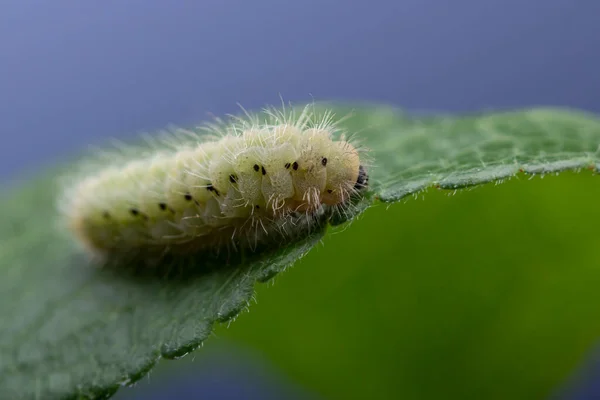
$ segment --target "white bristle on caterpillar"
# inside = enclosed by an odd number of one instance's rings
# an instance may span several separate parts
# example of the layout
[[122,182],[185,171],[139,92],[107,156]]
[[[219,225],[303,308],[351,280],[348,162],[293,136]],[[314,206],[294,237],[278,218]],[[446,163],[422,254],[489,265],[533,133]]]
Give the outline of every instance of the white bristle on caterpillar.
[[104,164],[92,163],[75,175],[66,177],[67,185],[58,201],[64,222],[75,238],[92,254],[104,257],[125,252],[147,253],[148,257],[171,250],[186,253],[192,253],[217,247],[253,247],[260,243],[293,234],[294,229],[305,229],[327,212],[346,212],[350,206],[350,199],[362,193],[367,186],[368,179],[365,166],[366,150],[351,142],[338,126],[332,113],[325,112],[319,118],[308,105],[298,116],[294,111],[266,109],[262,121],[258,115],[246,114],[245,118],[235,117],[228,123],[221,122],[204,127],[209,134],[178,130],[161,142],[157,141],[141,155],[114,154]]

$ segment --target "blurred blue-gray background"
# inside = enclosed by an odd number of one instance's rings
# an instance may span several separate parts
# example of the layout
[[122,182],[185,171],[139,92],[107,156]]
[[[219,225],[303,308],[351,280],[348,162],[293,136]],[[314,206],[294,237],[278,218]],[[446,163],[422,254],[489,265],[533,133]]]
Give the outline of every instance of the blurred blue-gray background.
[[[413,110],[465,111],[538,105],[560,105],[600,112],[600,2],[596,0],[372,0],[368,1],[320,0],[289,1],[277,0],[176,0],[43,1],[7,0],[0,2],[0,173],[2,178],[16,176],[109,137],[121,137],[161,128],[170,124],[187,125],[202,121],[209,115],[236,112],[238,102],[250,110],[279,101],[280,93],[286,101],[340,100],[385,102]],[[197,382],[197,390],[207,394],[211,387],[235,387],[205,380]],[[247,390],[245,398],[268,398],[268,394]],[[122,399],[135,396],[136,390],[120,393]],[[229,381],[241,384],[235,377],[233,371]]]
[[102,1],[57,0],[53,1],[7,0],[0,2],[0,128],[3,139],[0,151],[0,171],[4,177],[18,172],[23,166],[47,162],[63,152],[80,148],[91,140],[155,130],[171,123],[182,125],[203,121],[209,113],[220,114],[237,111],[237,101],[249,110],[279,101],[279,94],[291,102],[311,100],[368,100],[391,103],[411,109],[460,111],[545,104],[570,106],[600,111],[600,59],[598,55],[600,2],[593,0],[375,0],[367,1],[321,0],[288,1],[274,0],[179,0],[170,2],[154,0]]

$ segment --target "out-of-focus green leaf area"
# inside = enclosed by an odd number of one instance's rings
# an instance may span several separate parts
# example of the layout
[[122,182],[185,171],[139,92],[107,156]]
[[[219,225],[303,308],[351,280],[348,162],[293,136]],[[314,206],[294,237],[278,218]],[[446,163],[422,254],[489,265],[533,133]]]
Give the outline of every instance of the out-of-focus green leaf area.
[[275,278],[274,284],[257,286],[257,304],[241,315],[229,329],[218,327],[216,336],[233,339],[260,352],[293,379],[329,399],[545,399],[563,384],[600,338],[600,291],[600,235],[599,178],[587,172],[579,174],[568,173],[531,179],[521,176],[501,185],[488,185],[448,196],[448,191],[429,190],[425,195],[388,207],[381,205],[369,209],[343,233],[330,232],[323,242],[291,269]]

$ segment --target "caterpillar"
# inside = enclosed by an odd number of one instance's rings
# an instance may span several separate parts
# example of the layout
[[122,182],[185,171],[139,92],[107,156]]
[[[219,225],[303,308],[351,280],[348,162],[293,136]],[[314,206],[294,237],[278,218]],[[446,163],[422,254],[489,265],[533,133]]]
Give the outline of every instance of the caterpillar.
[[206,124],[200,130],[188,131],[181,129],[151,140],[151,146],[140,152],[109,153],[108,162],[93,163],[68,176],[65,187],[58,199],[60,213],[70,234],[93,256],[104,258],[126,253],[135,253],[150,258],[166,252],[190,254],[217,248],[255,248],[259,244],[287,238],[304,231],[334,214],[347,212],[368,186],[366,155],[367,150],[349,138],[331,112],[316,113],[308,104],[302,111],[267,108],[260,114],[246,114]]

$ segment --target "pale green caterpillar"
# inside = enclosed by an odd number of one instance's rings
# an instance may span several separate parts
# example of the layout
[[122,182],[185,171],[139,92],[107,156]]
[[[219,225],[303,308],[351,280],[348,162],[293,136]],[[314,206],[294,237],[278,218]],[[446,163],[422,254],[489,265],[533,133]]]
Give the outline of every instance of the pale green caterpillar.
[[350,199],[362,193],[367,186],[368,180],[364,159],[365,149],[351,143],[336,124],[332,114],[326,112],[318,118],[308,105],[298,116],[292,111],[265,110],[265,120],[247,113],[246,117],[207,126],[210,135],[181,131],[166,142],[153,146],[152,150],[136,158],[126,156],[98,168],[97,164],[88,169],[91,173],[79,173],[67,179],[68,184],[58,202],[67,226],[77,240],[92,254],[104,257],[133,250],[150,255],[166,251],[192,253],[215,247],[249,247],[293,233],[295,229],[305,228],[326,212],[342,212],[351,205]]

